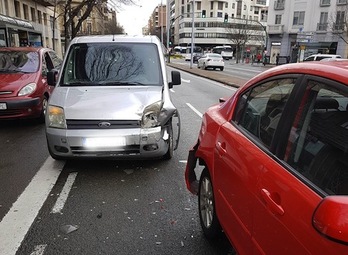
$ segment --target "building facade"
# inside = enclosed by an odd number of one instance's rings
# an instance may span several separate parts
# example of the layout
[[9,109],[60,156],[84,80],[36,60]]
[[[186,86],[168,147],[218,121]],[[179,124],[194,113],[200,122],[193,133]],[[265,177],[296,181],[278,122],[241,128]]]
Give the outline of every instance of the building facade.
[[[245,31],[251,35],[256,34],[260,34],[263,39],[259,40],[250,39],[242,46],[249,51],[262,50],[267,47],[267,35],[266,26],[268,9],[266,4],[266,0],[199,0],[194,1],[190,0],[168,0],[169,10],[169,21],[171,41],[174,45],[187,46],[193,43],[207,49],[220,45],[228,45],[235,46],[233,41],[231,35],[236,33],[236,29],[241,28],[242,24]],[[194,36],[192,36],[192,24],[194,24]]]
[[147,32],[150,34],[157,35],[161,40],[164,45],[166,45],[167,39],[167,14],[166,5],[164,4],[159,4],[154,10],[151,15],[148,22],[148,28]]
[[47,47],[55,49],[58,55],[62,56],[60,42],[60,34],[57,27],[54,34],[53,29],[53,22],[55,22],[54,15],[54,6],[49,0],[0,0],[0,46],[28,46],[30,45]]
[[316,1],[310,0],[270,0],[269,5],[268,30],[270,46],[269,54],[271,58],[271,62],[275,62],[275,58],[278,54],[282,56],[289,56],[292,62],[299,62],[309,55],[318,53],[333,54],[339,54],[344,58],[348,58],[347,22],[348,0],[320,0]]

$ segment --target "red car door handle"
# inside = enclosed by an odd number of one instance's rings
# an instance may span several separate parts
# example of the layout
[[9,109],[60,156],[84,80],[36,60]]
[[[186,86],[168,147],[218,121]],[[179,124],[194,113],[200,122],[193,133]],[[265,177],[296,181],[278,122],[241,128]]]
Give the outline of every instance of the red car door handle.
[[222,155],[226,154],[227,150],[226,152],[226,145],[225,143],[217,142],[217,146],[216,146],[220,156],[224,156]]
[[271,194],[268,190],[264,189],[262,189],[261,192],[261,194],[266,203],[271,211],[282,216],[283,214],[284,216],[284,210],[281,205],[280,205],[272,198]]

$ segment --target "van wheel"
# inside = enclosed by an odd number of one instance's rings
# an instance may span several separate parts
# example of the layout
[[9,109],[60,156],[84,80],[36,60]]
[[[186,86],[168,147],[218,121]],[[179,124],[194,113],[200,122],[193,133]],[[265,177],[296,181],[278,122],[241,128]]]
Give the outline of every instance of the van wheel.
[[206,167],[202,172],[199,183],[198,200],[198,204],[200,220],[200,223],[205,236],[209,239],[215,239],[223,232],[216,214],[215,205],[215,201],[214,197],[213,188],[210,175],[208,170]]
[[172,158],[174,154],[174,150],[173,135],[172,123],[170,122],[169,126],[168,124],[167,130],[169,137],[167,142],[168,144],[168,149],[166,153],[163,157],[164,159],[168,160]]
[[48,101],[47,96],[44,96],[43,100],[42,101],[42,108],[41,113],[38,119],[39,123],[45,123],[46,109],[47,111]]
[[225,69],[222,67],[220,67],[220,70],[223,71]]

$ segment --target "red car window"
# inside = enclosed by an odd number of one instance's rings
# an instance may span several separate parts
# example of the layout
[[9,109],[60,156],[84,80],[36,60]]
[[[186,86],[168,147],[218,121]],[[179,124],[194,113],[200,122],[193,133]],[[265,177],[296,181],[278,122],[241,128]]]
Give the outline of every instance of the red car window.
[[[242,96],[237,107],[237,118],[240,118],[239,124],[262,142],[265,146],[269,148],[271,144],[275,130],[277,127],[285,105],[290,94],[294,86],[296,79],[280,79],[265,83],[251,89],[251,91]],[[248,94],[246,102],[245,99],[247,94]]]
[[341,194],[348,195],[348,113],[347,109],[348,103],[348,94],[344,85],[341,90],[319,82],[309,81],[307,87],[307,92],[297,114],[289,136],[287,149],[285,157],[285,161],[301,174],[321,189],[328,194]]

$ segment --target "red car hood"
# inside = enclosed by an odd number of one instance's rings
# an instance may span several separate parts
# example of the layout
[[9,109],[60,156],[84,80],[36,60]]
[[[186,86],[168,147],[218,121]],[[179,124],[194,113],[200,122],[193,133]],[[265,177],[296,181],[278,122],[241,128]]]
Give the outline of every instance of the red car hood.
[[24,86],[32,82],[37,82],[36,73],[5,73],[7,74],[0,73],[0,92],[8,91],[12,91],[15,94]]

